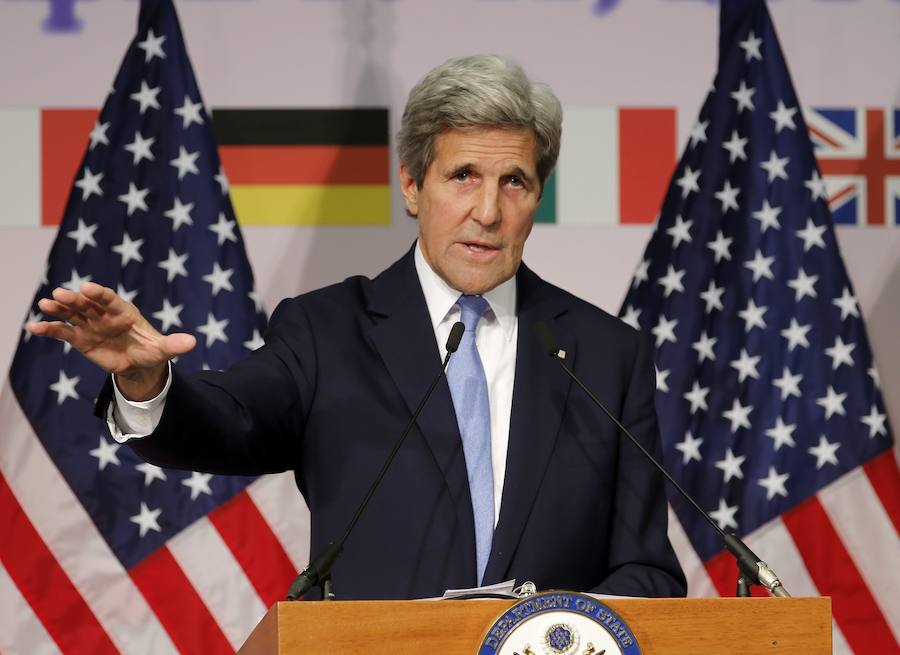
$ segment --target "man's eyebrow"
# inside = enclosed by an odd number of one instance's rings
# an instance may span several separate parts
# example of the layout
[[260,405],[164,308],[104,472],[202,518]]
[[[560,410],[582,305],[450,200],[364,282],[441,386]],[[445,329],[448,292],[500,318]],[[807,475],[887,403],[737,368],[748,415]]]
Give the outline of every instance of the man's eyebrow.
[[461,172],[475,169],[474,165],[470,163],[463,163],[459,164],[455,163],[450,163],[439,169],[439,172],[442,177],[451,177],[460,173]]
[[516,166],[511,172],[506,175],[511,176],[520,177],[530,181],[534,176],[526,172],[520,167]]
[[[465,162],[465,163],[453,164],[448,165],[444,171],[444,174],[452,175],[459,172],[468,170],[477,171],[478,169],[476,164],[469,162]],[[521,166],[515,166],[502,175],[505,177],[520,177],[526,180],[533,180],[536,176],[536,174],[530,174],[524,170]]]

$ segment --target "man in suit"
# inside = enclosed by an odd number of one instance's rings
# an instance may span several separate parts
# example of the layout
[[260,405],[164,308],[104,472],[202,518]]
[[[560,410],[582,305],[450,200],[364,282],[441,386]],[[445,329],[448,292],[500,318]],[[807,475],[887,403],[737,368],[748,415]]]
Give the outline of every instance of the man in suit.
[[557,160],[562,109],[548,88],[530,83],[520,68],[494,56],[452,60],[430,72],[411,92],[398,137],[399,177],[408,213],[418,220],[419,238],[407,254],[375,279],[359,277],[282,302],[272,315],[265,346],[225,373],[180,374],[168,361],[195,346],[191,334],[160,335],[132,306],[109,289],[87,282],[79,293],[57,288],[39,307],[69,323],[32,323],[31,332],[65,339],[113,375],[98,405],[114,437],[157,465],[227,474],[256,474],[292,470],[311,511],[311,553],[339,536],[439,367],[451,325],[462,320],[467,329],[447,371],[332,570],[340,598],[409,598],[439,595],[447,588],[472,587],[512,578],[535,581],[539,589],[560,588],[639,596],[684,595],[686,584],[666,535],[666,504],[661,476],[549,359],[532,334],[531,324],[543,320],[560,344],[567,362],[652,452],[659,453],[651,350],[636,332],[608,314],[541,280],[520,261],[544,184]]

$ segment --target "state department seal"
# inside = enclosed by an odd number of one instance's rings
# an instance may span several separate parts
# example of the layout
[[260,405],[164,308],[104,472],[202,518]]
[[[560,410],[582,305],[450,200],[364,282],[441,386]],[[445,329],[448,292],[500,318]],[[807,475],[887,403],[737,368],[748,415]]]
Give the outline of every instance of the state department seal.
[[478,651],[478,655],[640,655],[641,651],[632,632],[617,614],[601,602],[587,595],[568,592],[545,592],[522,599],[499,617],[486,631]]

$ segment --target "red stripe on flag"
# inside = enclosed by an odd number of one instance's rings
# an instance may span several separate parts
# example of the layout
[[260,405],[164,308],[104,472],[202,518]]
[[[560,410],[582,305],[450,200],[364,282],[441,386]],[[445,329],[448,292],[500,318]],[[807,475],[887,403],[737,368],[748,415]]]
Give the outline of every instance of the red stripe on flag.
[[719,595],[723,597],[730,597],[735,595],[737,575],[737,568],[733,557],[726,551],[722,551],[705,562],[704,566]]
[[828,198],[829,204],[836,204],[844,198],[849,195],[855,192],[855,187],[851,186],[848,186]]
[[99,109],[44,109],[41,113],[41,225],[59,225],[61,220],[89,140],[89,135],[99,115]]
[[3,537],[0,541],[0,561],[36,615],[63,653],[118,653],[117,649],[93,613],[47,547],[20,506],[4,477],[0,474],[0,523],[4,528]]
[[260,145],[228,145],[219,147],[220,158],[230,183],[234,185],[267,184],[336,184],[387,185],[390,181],[390,153],[387,146],[291,145],[264,146]]
[[652,223],[658,215],[676,164],[676,118],[674,109],[641,109],[623,108],[619,110],[620,223]]
[[248,494],[245,490],[209,514],[208,518],[218,531],[266,606],[283,599],[290,583],[297,573],[281,544]]
[[842,145],[823,131],[817,128],[813,125],[808,125],[808,131],[819,140],[823,142],[832,148],[838,148]]
[[234,650],[217,623],[195,589],[185,575],[167,547],[162,547],[130,570],[130,575],[167,631],[179,652],[188,653],[222,653],[233,654]]
[[868,462],[863,467],[880,501],[899,535],[900,533],[900,470],[892,448],[879,455]]
[[817,497],[812,497],[782,515],[782,521],[790,533],[804,561],[811,578],[822,595],[832,596],[833,615],[848,643],[854,651],[879,653],[896,652],[898,645],[882,613]]

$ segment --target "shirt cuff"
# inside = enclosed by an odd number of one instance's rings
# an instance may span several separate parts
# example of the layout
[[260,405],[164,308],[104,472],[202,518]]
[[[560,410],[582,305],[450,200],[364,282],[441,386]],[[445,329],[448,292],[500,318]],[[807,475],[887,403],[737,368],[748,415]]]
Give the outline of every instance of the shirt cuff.
[[160,422],[172,378],[171,362],[168,362],[167,377],[164,387],[160,393],[152,399],[145,401],[130,401],[123,396],[116,383],[115,375],[111,376],[114,393],[114,402],[110,403],[107,412],[107,423],[112,437],[119,443],[124,443],[133,438],[146,437],[154,431]]

